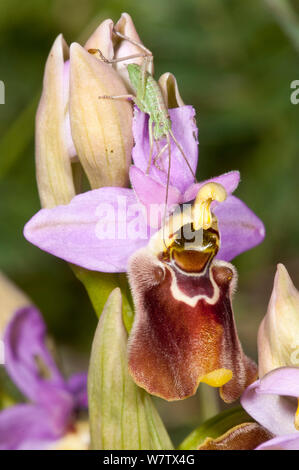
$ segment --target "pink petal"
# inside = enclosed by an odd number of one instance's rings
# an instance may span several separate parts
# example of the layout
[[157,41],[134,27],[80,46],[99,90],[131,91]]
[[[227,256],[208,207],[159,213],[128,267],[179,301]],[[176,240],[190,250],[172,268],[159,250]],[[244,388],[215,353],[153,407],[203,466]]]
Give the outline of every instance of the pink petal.
[[[47,425],[54,433],[59,434],[63,432],[70,422],[75,404],[73,397],[67,388],[67,386],[46,346],[46,327],[40,314],[36,308],[28,306],[17,311],[8,325],[4,335],[6,369],[13,381],[24,394],[28,398],[36,404],[36,409],[43,408],[45,414],[48,414],[47,421]],[[41,427],[43,430],[43,423]]]
[[292,434],[276,437],[266,442],[265,442],[256,448],[255,450],[299,450],[299,433],[295,433],[293,434]]
[[[172,130],[177,140],[182,147],[190,165],[194,173],[196,172],[198,153],[197,129],[195,121],[195,110],[190,106],[181,106],[183,107],[169,109],[169,113],[172,123]],[[144,172],[146,172],[149,160],[150,148],[148,130],[148,116],[135,107],[135,112],[133,124],[133,132],[135,143],[132,154],[135,165]],[[170,184],[176,187],[179,191],[184,192],[194,182],[194,178],[184,158],[171,138],[171,161]],[[159,168],[152,162],[150,170],[150,175],[157,181],[166,186],[168,167],[168,152],[166,149],[158,163]],[[159,143],[161,150],[164,146],[167,140],[163,139]],[[156,146],[154,143],[154,157],[157,153]]]
[[142,205],[138,203],[133,191],[127,188],[105,187],[78,195],[67,205],[58,206],[52,209],[44,209],[38,212],[25,226],[24,235],[27,240],[45,251],[63,259],[68,262],[81,266],[87,269],[105,272],[126,272],[128,259],[134,251],[147,244],[149,233]]
[[53,429],[51,425],[51,418],[44,408],[40,406],[23,404],[8,408],[0,413],[0,450],[45,450],[50,444],[61,436],[63,432]]
[[[164,207],[166,200],[166,187],[152,178],[152,177],[146,174],[135,166],[131,166],[130,171],[130,180],[133,188],[139,201],[146,207],[148,224],[158,229],[163,221],[164,211]],[[179,190],[169,185],[167,201],[169,206],[179,204],[182,200],[182,196]]]
[[262,242],[265,236],[265,229],[261,220],[239,199],[234,196],[229,196],[225,202],[219,204],[215,207],[214,212],[218,220],[221,242],[220,249],[217,258],[222,260],[229,261],[231,260],[241,253],[250,249]]
[[88,406],[87,387],[87,374],[85,373],[78,373],[74,374],[68,379],[67,383],[67,387],[73,396],[75,401],[75,406],[78,408],[87,408]]
[[238,185],[240,181],[240,175],[239,171],[233,171],[226,173],[195,184],[192,184],[186,191],[184,195],[184,201],[187,202],[193,200],[196,196],[200,188],[205,184],[212,182],[218,183],[222,185],[225,189],[228,195],[234,192]]
[[271,394],[264,394],[256,393],[260,385],[260,381],[256,381],[246,389],[241,398],[241,403],[244,409],[258,422],[274,434],[279,435],[289,434],[296,431],[294,424],[294,418],[296,410],[296,405],[286,398]]
[[266,374],[262,379],[258,388],[257,389],[257,393],[266,394],[274,394],[299,398],[299,368],[295,367],[281,367],[283,368],[278,368]]
[[[49,388],[54,393],[66,390],[65,382],[46,346],[46,326],[38,310],[34,307],[28,306],[17,311],[9,322],[4,335],[6,367],[7,371],[14,382],[27,398],[35,402],[48,404]],[[42,370],[45,376],[42,375],[41,370]]]

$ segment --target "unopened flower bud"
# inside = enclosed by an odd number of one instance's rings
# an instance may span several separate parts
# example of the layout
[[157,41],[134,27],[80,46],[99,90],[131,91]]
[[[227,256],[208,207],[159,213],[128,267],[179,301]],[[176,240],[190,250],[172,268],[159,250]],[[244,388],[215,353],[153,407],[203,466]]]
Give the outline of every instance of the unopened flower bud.
[[108,19],[103,21],[94,32],[87,41],[84,47],[87,51],[91,49],[99,49],[103,55],[107,60],[112,60],[114,57],[113,32],[114,25],[112,19]]
[[168,108],[174,108],[184,106],[184,103],[179,92],[177,81],[175,77],[172,73],[167,72],[160,77],[158,82],[160,86],[166,103]]
[[128,170],[131,158],[131,151],[133,143],[132,132],[132,109],[130,103],[121,99],[99,99],[99,96],[122,95],[127,93],[125,86],[117,72],[108,64],[101,61],[87,51],[78,44],[74,43],[70,49],[70,117],[72,137],[77,151],[78,156],[93,189],[103,186],[126,186],[128,181]]
[[51,207],[61,204],[65,204],[69,202],[75,194],[69,150],[70,146],[66,121],[66,92],[67,80],[65,80],[64,62],[68,59],[68,48],[61,34],[55,41],[49,55],[46,65],[44,77],[43,91],[36,117],[36,171],[38,187],[41,203],[43,207]]
[[[77,187],[74,175],[79,168],[82,173],[82,166],[92,189],[104,186],[127,186],[129,168],[133,143],[132,130],[132,105],[124,99],[111,99],[112,96],[127,95],[131,90],[126,66],[133,61],[140,65],[147,50],[138,46],[141,42],[130,16],[124,12],[116,25],[109,19],[102,22],[83,47],[76,43],[72,44],[70,51],[61,34],[55,41],[48,58],[45,71],[43,91],[36,119],[36,162],[38,186],[42,206],[49,208],[62,204],[66,204],[74,197]],[[117,60],[130,55],[140,55],[132,59],[118,62]],[[89,53],[91,50],[100,52],[94,55]]]
[[[146,51],[141,49],[137,44],[143,45],[135,28],[133,21],[129,14],[123,13],[118,21],[115,25],[115,31],[131,39],[136,42],[136,45],[126,40],[117,40],[115,47],[115,59],[118,59],[134,55],[140,55],[139,57],[135,57],[127,60],[115,63],[115,67],[117,71],[121,76],[125,83],[127,88],[132,92],[133,90],[129,77],[127,69],[127,65],[131,63],[137,64],[141,66],[143,62],[146,55],[147,55]],[[153,61],[149,61],[147,69],[153,74]]]
[[299,292],[294,286],[290,277],[284,265],[278,264],[273,289],[266,316],[264,318],[259,329],[258,338],[259,368],[259,375],[261,379],[267,373],[276,368],[287,366],[299,366]]

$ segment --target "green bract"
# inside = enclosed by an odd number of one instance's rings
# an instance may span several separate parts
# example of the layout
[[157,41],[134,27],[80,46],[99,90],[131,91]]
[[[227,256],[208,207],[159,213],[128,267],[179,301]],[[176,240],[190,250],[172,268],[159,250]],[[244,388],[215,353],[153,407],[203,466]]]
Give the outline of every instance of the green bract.
[[134,384],[128,372],[127,355],[127,335],[122,318],[122,299],[120,289],[116,288],[110,295],[102,313],[95,335],[92,347],[88,379],[88,391],[91,439],[91,449],[98,450],[144,450],[173,449],[173,445],[149,395]]

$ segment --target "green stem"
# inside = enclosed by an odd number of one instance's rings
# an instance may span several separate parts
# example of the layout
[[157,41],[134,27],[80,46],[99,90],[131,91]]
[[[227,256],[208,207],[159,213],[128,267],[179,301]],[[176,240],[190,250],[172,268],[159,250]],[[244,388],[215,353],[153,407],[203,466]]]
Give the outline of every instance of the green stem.
[[19,115],[17,119],[10,126],[0,141],[0,153],[1,157],[0,164],[0,179],[4,178],[14,165],[30,143],[34,134],[34,118],[36,111],[38,100],[38,96],[36,96]]
[[219,393],[218,389],[211,387],[205,383],[201,383],[198,389],[198,396],[200,404],[200,422],[203,422],[209,419],[219,413]]
[[71,265],[71,268],[77,278],[81,281],[85,288],[98,318],[100,317],[106,302],[110,294],[116,287],[120,287],[122,293],[123,309],[123,320],[127,331],[130,332],[134,318],[134,313],[133,304],[128,283],[126,274],[104,273],[94,271],[90,271],[75,265]]
[[288,36],[297,52],[299,53],[299,21],[296,14],[295,10],[287,0],[264,0],[269,7],[276,18],[277,22],[278,22],[285,33]]

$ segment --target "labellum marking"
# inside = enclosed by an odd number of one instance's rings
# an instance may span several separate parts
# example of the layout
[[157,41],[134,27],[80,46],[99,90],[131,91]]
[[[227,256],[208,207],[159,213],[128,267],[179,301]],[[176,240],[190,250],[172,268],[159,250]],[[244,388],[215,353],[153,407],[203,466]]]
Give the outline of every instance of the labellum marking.
[[[201,380],[212,386],[221,387],[220,393],[225,401],[230,402],[238,398],[246,386],[256,378],[256,365],[244,355],[236,331],[231,304],[231,298],[236,282],[235,268],[230,264],[222,261],[214,260],[219,248],[219,234],[215,217],[210,212],[210,204],[202,204],[204,197],[196,198],[194,214],[203,222],[209,220],[208,228],[198,228],[202,232],[201,243],[194,242],[190,250],[190,241],[185,239],[182,231],[169,231],[170,223],[166,227],[167,238],[161,240],[161,235],[153,237],[147,248],[143,248],[134,254],[130,260],[129,275],[135,306],[136,316],[129,340],[129,368],[135,382],[150,393],[169,400],[177,400],[193,395]],[[211,199],[210,187],[204,189],[207,198]],[[189,220],[196,235],[194,220]],[[200,211],[204,211],[205,219]]]

